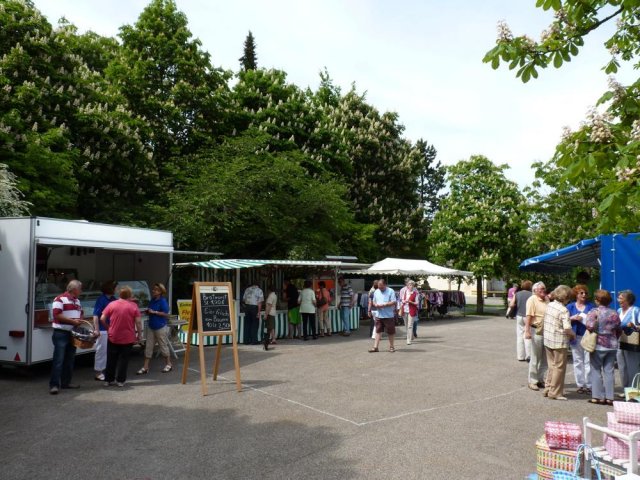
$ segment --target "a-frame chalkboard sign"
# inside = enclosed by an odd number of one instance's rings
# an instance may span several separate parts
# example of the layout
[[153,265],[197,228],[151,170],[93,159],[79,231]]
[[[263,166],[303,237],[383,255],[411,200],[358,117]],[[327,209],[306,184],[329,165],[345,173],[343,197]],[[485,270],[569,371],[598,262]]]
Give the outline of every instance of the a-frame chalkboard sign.
[[223,336],[231,336],[234,362],[236,375],[236,382],[237,390],[241,392],[241,384],[237,342],[237,333],[235,305],[233,299],[233,290],[231,282],[195,282],[193,287],[191,317],[188,334],[182,377],[182,385],[186,382],[190,356],[191,340],[194,333],[198,335],[198,343],[202,389],[203,396],[207,394],[205,359],[204,354],[204,340],[206,336],[218,336],[213,371],[213,381],[217,380]]

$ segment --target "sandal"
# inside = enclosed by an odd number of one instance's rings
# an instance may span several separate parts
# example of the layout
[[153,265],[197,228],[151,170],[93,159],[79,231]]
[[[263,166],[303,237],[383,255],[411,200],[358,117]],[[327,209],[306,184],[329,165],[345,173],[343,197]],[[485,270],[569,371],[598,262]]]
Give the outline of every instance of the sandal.
[[379,349],[375,347],[372,348],[367,351],[370,353],[379,352]]
[[583,394],[586,393],[584,388],[582,387],[581,387],[577,389],[577,393],[579,394]]
[[391,353],[395,352],[395,348],[394,347],[390,347],[389,349],[389,353],[390,351]]
[[605,405],[609,406],[613,406],[613,401],[609,399],[606,399],[604,402]]
[[149,370],[143,367],[136,372],[136,375],[139,375],[148,374]]
[[167,365],[162,369],[162,373],[167,373],[171,371],[172,369],[172,365]]
[[601,400],[593,398],[587,401],[590,402],[588,403],[599,405],[606,405],[606,402],[603,400]]

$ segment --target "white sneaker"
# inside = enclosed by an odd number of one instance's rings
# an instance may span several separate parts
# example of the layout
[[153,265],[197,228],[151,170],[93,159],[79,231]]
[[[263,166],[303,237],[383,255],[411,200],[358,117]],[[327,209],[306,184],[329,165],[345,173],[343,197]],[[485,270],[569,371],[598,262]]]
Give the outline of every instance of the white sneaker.
[[411,345],[411,342],[408,342],[405,344],[410,345]]
[[125,383],[123,382],[117,382],[117,386],[120,387],[124,387],[125,385]]

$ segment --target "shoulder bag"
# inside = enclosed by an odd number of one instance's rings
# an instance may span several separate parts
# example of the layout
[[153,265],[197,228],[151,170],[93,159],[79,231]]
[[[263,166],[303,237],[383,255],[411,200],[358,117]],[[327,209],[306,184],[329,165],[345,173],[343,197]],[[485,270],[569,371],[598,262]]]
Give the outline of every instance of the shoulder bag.
[[594,331],[587,330],[583,335],[580,344],[583,349],[588,352],[591,353],[595,351],[597,343],[597,336],[598,338],[597,329],[598,325],[597,322],[594,326]]

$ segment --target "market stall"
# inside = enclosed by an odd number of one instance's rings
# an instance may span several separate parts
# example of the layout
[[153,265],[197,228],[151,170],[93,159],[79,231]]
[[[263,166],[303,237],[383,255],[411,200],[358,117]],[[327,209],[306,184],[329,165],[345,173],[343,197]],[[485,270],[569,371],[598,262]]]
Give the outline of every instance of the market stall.
[[[358,274],[372,276],[386,276],[420,277],[425,278],[430,276],[447,277],[468,277],[473,276],[473,272],[454,269],[437,265],[425,260],[393,258],[389,257],[378,262],[363,270],[355,270],[343,269],[342,273]],[[423,293],[428,302],[425,311],[432,316],[436,313],[443,315],[453,308],[464,312],[466,300],[464,294],[457,290],[434,290],[424,289]]]
[[577,267],[600,269],[600,288],[610,291],[614,302],[611,306],[617,308],[617,295],[621,290],[630,289],[636,294],[640,293],[640,278],[637,274],[640,264],[640,233],[630,233],[628,234],[605,234],[592,238],[583,240],[575,244],[530,258],[523,261],[520,266],[521,270],[525,271],[551,273],[560,273],[569,271]]
[[[279,301],[275,322],[276,338],[282,338],[287,335],[288,317],[286,306],[281,297],[282,286],[286,278],[301,279],[312,278],[316,287],[318,281],[323,280],[329,285],[336,285],[339,270],[346,267],[361,268],[367,265],[327,260],[268,260],[246,259],[217,259],[208,261],[182,263],[176,264],[176,268],[191,268],[194,281],[215,282],[231,282],[234,287],[234,299],[237,315],[238,341],[244,343],[244,313],[241,300],[243,289],[252,284],[258,284],[265,294],[266,299],[268,285],[273,285],[278,293]],[[336,305],[336,295],[334,289],[328,313],[333,332],[341,330],[340,312]],[[359,329],[360,319],[360,307],[356,304],[351,311],[351,329]],[[205,338],[205,345],[216,345],[219,337],[225,343],[231,343],[231,336]],[[261,318],[258,334],[262,339],[264,318]],[[197,344],[197,336],[191,338],[191,344]],[[183,331],[182,336],[186,342],[187,334]]]

